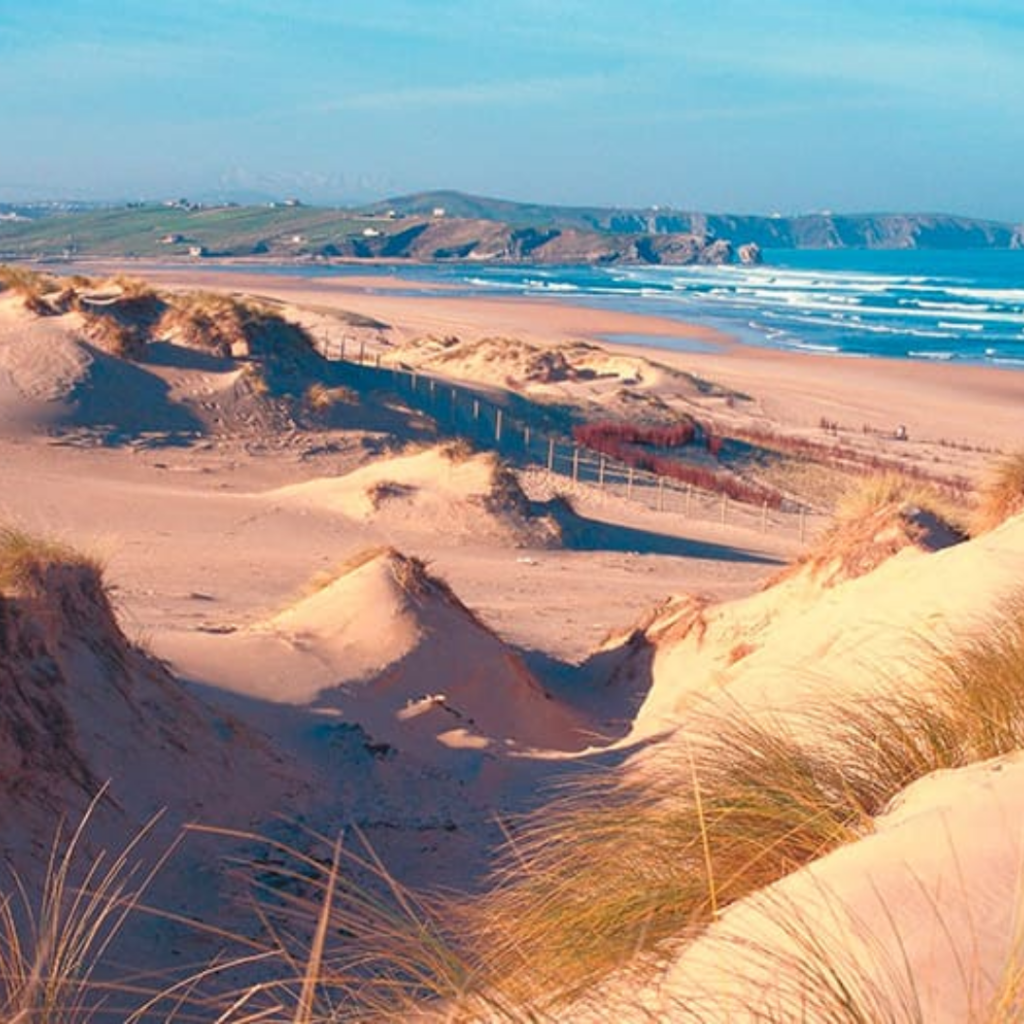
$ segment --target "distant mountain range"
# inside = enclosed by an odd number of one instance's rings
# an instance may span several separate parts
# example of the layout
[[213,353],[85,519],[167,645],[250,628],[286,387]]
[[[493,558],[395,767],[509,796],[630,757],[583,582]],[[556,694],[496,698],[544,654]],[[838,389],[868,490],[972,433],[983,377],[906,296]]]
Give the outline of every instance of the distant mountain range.
[[306,206],[294,199],[255,205],[192,203],[185,199],[120,206],[67,203],[0,204],[0,259],[80,256],[139,257],[265,257],[273,260],[362,259],[572,264],[664,263],[673,264],[757,261],[762,249],[796,248],[955,249],[1024,248],[1024,226],[942,214],[810,214],[790,217],[705,214],[660,208],[643,209],[557,206],[519,203],[449,191],[435,191],[394,198],[353,210]]

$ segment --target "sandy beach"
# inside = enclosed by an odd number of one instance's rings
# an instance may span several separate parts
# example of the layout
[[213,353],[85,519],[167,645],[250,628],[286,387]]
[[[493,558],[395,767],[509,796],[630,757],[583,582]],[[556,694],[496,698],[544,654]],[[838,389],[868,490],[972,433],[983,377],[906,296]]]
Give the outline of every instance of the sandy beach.
[[[1024,373],[797,354],[748,347],[706,327],[549,301],[396,294],[372,277],[302,280],[227,269],[196,272],[175,265],[146,273],[162,294],[111,282],[91,285],[77,308],[41,315],[6,293],[0,299],[0,522],[98,558],[113,607],[99,625],[88,617],[103,601],[80,585],[12,596],[28,637],[54,636],[50,657],[84,701],[68,713],[78,773],[112,780],[117,801],[95,812],[98,844],[167,805],[162,836],[193,820],[228,829],[261,829],[285,807],[308,828],[328,836],[342,821],[357,829],[405,886],[472,891],[484,886],[511,819],[542,804],[552,788],[598,765],[644,775],[701,724],[694,708],[738,700],[750,714],[775,715],[813,703],[823,672],[836,696],[865,694],[864,664],[899,661],[926,628],[941,635],[1006,601],[1022,557],[1020,526],[950,548],[890,508],[867,542],[868,560],[801,562],[829,518],[818,481],[839,471],[829,460],[900,468],[920,480],[982,479],[995,457],[1018,447]],[[804,454],[736,463],[760,483],[787,488],[789,510],[693,497],[684,487],[663,494],[657,482],[607,484],[595,460],[586,483],[546,471],[543,453],[521,457],[523,422],[554,423],[565,408],[583,417],[672,423],[691,416],[722,437],[778,437]],[[165,898],[206,908],[228,928],[252,928],[208,839],[168,877]],[[198,347],[170,297],[199,290],[247,297],[246,315],[269,333]],[[138,359],[112,348],[89,312],[122,301],[153,335]],[[10,857],[46,846],[47,814],[22,812],[13,795],[3,818]],[[86,792],[50,765],[44,771],[69,809],[84,811]],[[487,423],[474,450],[444,426],[459,401],[466,422]],[[131,743],[104,733],[104,707],[123,703]],[[45,689],[44,657],[28,639],[9,650],[37,652],[18,672]],[[135,936],[144,960],[168,956],[165,932]],[[348,344],[346,360],[327,363],[301,337],[328,348]],[[671,979],[681,992],[695,983],[686,958]],[[176,930],[172,942],[200,957],[204,946]],[[666,337],[700,342],[701,351],[668,351]],[[606,343],[608,334],[651,338],[650,346]],[[811,907],[806,881],[786,888]],[[135,731],[153,712],[158,733]],[[495,410],[508,413],[499,444]],[[885,857],[882,837],[864,855]],[[235,307],[211,305],[226,323]],[[819,511],[805,537],[807,508]]]
[[[1024,375],[1008,371],[784,353],[742,345],[712,329],[644,316],[595,310],[559,301],[471,299],[435,294],[407,297],[367,290],[374,279],[301,280],[262,274],[171,267],[151,272],[150,280],[175,290],[212,289],[274,298],[289,312],[304,311],[312,333],[347,331],[334,317],[354,313],[387,326],[362,332],[368,355],[411,360],[416,351],[404,347],[423,337],[516,338],[547,350],[574,343],[597,344],[606,356],[592,379],[542,387],[542,399],[592,407],[594,417],[611,401],[622,379],[643,379],[637,388],[663,397],[684,386],[657,367],[674,369],[733,389],[751,400],[733,405],[684,394],[685,408],[719,419],[831,443],[833,435],[820,430],[822,418],[839,424],[840,439],[883,457],[977,479],[996,452],[1010,450],[1018,442]],[[5,435],[3,514],[21,523],[110,551],[111,563],[135,620],[146,635],[174,631],[176,615],[202,619],[213,609],[188,598],[190,591],[207,591],[207,577],[221,579],[222,617],[231,623],[287,600],[309,577],[362,545],[411,542],[399,531],[349,530],[339,546],[336,528],[292,531],[288,514],[271,500],[269,514],[251,513],[261,532],[275,526],[276,543],[263,547],[258,559],[240,555],[246,541],[218,548],[218,529],[181,532],[176,521],[211,523],[221,513],[226,525],[246,502],[260,504],[259,493],[298,480],[344,472],[368,457],[347,434],[333,452],[291,431],[275,437],[265,431],[242,441],[227,434],[193,447],[120,448],[59,443],[33,433],[30,413],[27,430],[11,417]],[[611,630],[624,629],[642,611],[679,589],[721,598],[749,589],[777,563],[794,556],[793,536],[737,534],[710,517],[689,524],[612,498],[583,493],[582,506],[620,526],[678,537],[681,553],[687,545],[755,550],[759,559],[662,557],[656,554],[547,552],[539,565],[522,568],[507,554],[464,539],[455,545],[431,529],[416,529],[413,543],[478,611],[512,641],[557,659],[580,660]],[[507,386],[509,369],[499,361],[467,362],[424,369],[491,388]],[[675,352],[659,346],[617,345],[599,340],[608,334],[692,338],[716,347],[715,352]],[[167,529],[153,532],[151,514],[120,507],[114,493],[152,504],[154,516],[169,516]],[[191,375],[186,388],[217,392],[216,375]],[[168,493],[204,512],[163,511]],[[610,587],[595,593],[587,573],[597,571]],[[495,581],[512,570],[514,597]],[[906,425],[909,441],[893,440],[896,425]],[[174,586],[158,567],[172,563]],[[172,383],[179,375],[169,368],[162,377]],[[190,583],[185,577],[194,570],[203,577]],[[167,583],[161,596],[153,580]]]
[[[754,396],[769,418],[790,426],[813,429],[823,417],[857,432],[866,425],[886,432],[903,422],[912,438],[1002,449],[1016,445],[1020,434],[1019,404],[1024,396],[1024,373],[996,368],[786,352],[743,344],[715,328],[651,316],[587,308],[562,299],[481,299],[445,296],[440,285],[420,286],[426,294],[412,297],[387,294],[406,285],[397,280],[358,276],[326,279],[300,279],[246,274],[244,270],[204,271],[199,275],[175,267],[152,271],[153,278],[176,288],[212,287],[270,295],[302,305],[327,305],[387,321],[400,339],[423,334],[453,334],[473,337],[510,335],[550,345],[581,339],[599,343],[610,350],[644,355],[653,361],[701,374]],[[674,337],[700,342],[716,350],[674,352],[663,342]],[[648,336],[654,344],[617,345],[604,339],[617,335]]]

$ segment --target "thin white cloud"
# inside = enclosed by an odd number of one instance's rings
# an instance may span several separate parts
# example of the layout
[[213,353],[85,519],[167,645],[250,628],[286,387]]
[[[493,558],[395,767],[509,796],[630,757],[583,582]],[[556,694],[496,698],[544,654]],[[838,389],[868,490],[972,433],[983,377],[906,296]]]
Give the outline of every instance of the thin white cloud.
[[549,104],[563,98],[595,95],[608,92],[612,85],[607,75],[590,75],[585,76],[549,77],[490,82],[475,82],[430,86],[417,86],[399,89],[358,92],[319,104],[314,109],[321,112],[356,111],[392,111],[436,107],[484,107],[529,105],[541,103]]
[[[672,124],[731,121],[736,122],[745,121],[762,123],[773,120],[798,118],[807,115],[821,114],[822,102],[813,99],[793,100],[745,101],[718,105],[692,105],[682,102],[671,109],[660,108],[631,113],[605,116],[604,121],[609,124],[616,122],[653,124],[658,123]],[[841,112],[880,111],[893,107],[893,100],[883,96],[850,96],[829,102],[828,110],[831,116]]]

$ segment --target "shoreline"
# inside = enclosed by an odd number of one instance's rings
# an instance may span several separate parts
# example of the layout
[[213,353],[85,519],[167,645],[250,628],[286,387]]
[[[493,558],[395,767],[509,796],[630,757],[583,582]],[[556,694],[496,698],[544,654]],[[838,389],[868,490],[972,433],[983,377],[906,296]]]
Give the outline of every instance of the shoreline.
[[[866,356],[850,357],[835,353],[797,352],[754,345],[715,327],[643,313],[616,311],[576,303],[566,297],[480,296],[451,295],[443,283],[425,282],[416,296],[390,293],[407,285],[394,279],[383,286],[378,277],[297,277],[252,272],[246,267],[224,267],[196,272],[193,267],[152,264],[145,272],[163,285],[260,293],[291,304],[334,308],[384,321],[398,339],[428,335],[478,337],[510,336],[547,346],[577,341],[599,345],[614,353],[640,356],[675,369],[705,377],[754,397],[765,416],[790,429],[814,429],[825,419],[852,430],[905,428],[912,436],[929,438],[935,442],[1005,451],[1021,445],[1020,410],[1024,405],[1024,372],[1007,368]],[[141,267],[112,261],[102,264],[112,271],[141,271]],[[667,345],[673,338],[682,341],[682,349]]]

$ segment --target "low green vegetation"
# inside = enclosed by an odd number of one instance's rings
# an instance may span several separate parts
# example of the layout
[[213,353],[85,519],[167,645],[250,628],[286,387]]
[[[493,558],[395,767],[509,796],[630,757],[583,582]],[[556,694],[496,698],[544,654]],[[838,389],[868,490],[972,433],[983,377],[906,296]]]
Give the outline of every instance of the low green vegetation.
[[192,254],[235,256],[270,254],[285,258],[312,253],[330,255],[333,247],[340,248],[360,238],[369,224],[386,227],[379,217],[369,219],[349,211],[298,206],[230,206],[194,208],[153,204],[140,207],[96,210],[0,224],[0,254],[9,258],[54,258],[68,255],[174,257],[187,258]]

